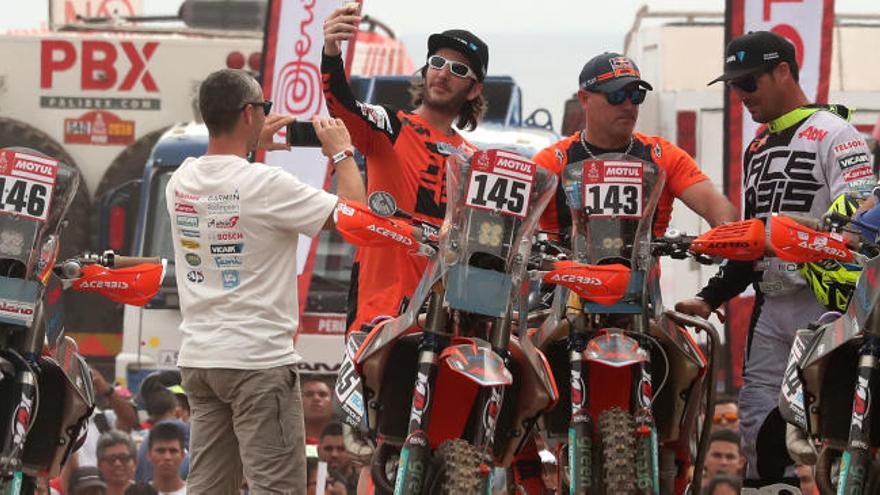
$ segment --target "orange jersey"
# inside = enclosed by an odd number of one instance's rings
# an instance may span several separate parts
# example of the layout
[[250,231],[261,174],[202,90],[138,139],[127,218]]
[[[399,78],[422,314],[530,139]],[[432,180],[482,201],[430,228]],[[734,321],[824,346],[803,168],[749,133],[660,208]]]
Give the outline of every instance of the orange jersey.
[[[463,149],[474,150],[459,134],[447,135],[435,129],[417,114],[393,109],[380,105],[366,104],[355,99],[346,80],[341,58],[324,56],[322,62],[323,89],[330,114],[344,122],[352,138],[353,145],[365,156],[367,192],[386,191],[393,195],[400,209],[412,214],[417,219],[438,225],[442,223],[446,208],[445,161],[449,155]],[[348,329],[358,329],[378,315],[397,316],[414,291],[427,265],[426,258],[410,255],[405,248],[359,248],[356,253],[348,304]]]
[[[660,137],[633,133],[634,142],[629,154],[646,161],[654,163],[666,171],[666,182],[655,213],[652,232],[655,237],[661,236],[665,233],[671,218],[673,202],[689,186],[708,179],[699,168],[694,160],[681,148]],[[580,141],[580,131],[538,152],[533,158],[536,163],[560,176],[567,164],[591,158]],[[543,213],[540,223],[542,229],[553,232],[562,232],[571,228],[572,222],[560,179],[559,188]],[[593,153],[618,152],[623,150],[600,150],[591,146]]]

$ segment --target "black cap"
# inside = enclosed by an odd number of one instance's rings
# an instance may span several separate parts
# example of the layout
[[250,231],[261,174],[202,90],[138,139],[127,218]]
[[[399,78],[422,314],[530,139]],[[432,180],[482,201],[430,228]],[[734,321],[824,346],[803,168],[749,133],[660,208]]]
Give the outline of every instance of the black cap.
[[716,82],[734,80],[748,75],[765,71],[782,62],[787,62],[793,68],[797,68],[795,49],[793,45],[783,37],[770,31],[755,31],[738,37],[731,41],[727,46],[725,54],[724,73],[709,83],[710,86]]
[[471,69],[476,73],[479,81],[483,81],[486,75],[487,71],[489,55],[487,45],[479,38],[468,31],[453,29],[431,35],[428,39],[428,56],[435,54],[440,48],[448,48],[456,51],[462,54],[469,60]]
[[92,487],[99,487],[108,488],[105,482],[102,478],[99,469],[93,466],[83,466],[73,470],[70,476],[68,486],[68,495],[76,495],[76,491],[80,489]]
[[649,90],[653,89],[649,83],[641,79],[639,69],[633,60],[618,53],[606,52],[594,57],[585,64],[579,76],[579,88],[589,91],[601,91],[607,93],[615,91],[635,82]]

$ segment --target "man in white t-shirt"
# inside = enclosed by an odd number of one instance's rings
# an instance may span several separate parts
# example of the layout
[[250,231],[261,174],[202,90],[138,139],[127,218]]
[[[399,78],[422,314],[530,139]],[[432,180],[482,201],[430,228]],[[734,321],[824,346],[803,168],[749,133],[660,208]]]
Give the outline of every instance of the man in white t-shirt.
[[[263,100],[261,86],[244,71],[223,70],[210,74],[200,86],[199,109],[210,134],[206,155],[187,159],[173,175],[166,188],[167,207],[171,217],[178,289],[180,298],[182,340],[178,362],[191,407],[191,468],[187,480],[189,494],[238,494],[242,470],[253,494],[305,493],[305,454],[302,406],[295,364],[300,360],[292,344],[299,316],[296,269],[297,240],[300,233],[312,237],[332,225],[337,196],[304,184],[282,169],[245,160],[250,151],[283,149],[287,146],[273,142],[273,135],[293,119],[268,114],[272,103]],[[352,156],[349,133],[339,119],[314,119],[314,125],[324,153],[334,162],[340,198],[364,201],[364,185]]]

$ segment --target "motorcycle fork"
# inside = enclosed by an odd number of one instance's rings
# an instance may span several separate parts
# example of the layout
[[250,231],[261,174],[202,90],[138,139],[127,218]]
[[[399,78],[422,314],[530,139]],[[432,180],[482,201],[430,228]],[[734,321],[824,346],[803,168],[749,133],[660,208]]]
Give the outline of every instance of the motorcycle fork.
[[446,323],[446,312],[442,306],[443,296],[442,291],[435,291],[430,298],[428,313],[428,327],[423,334],[420,345],[407,436],[401,451],[394,491],[394,495],[418,495],[422,493],[431,455],[427,434],[430,418],[430,409],[435,388],[438,365],[438,357],[443,348],[442,336]]
[[33,421],[32,417],[37,390],[37,376],[32,369],[30,363],[14,351],[7,352],[5,356],[15,362],[17,380],[12,397],[17,398],[18,402],[10,416],[10,422],[6,430],[6,434],[0,445],[0,476],[6,477],[21,469],[21,458],[24,448],[28,430]]
[[570,491],[570,495],[589,493],[592,487],[593,476],[592,467],[593,463],[592,453],[593,420],[589,410],[588,367],[583,357],[583,353],[586,348],[592,328],[590,320],[582,315],[581,319],[582,325],[575,324],[572,328],[569,339],[570,379],[571,401],[571,417],[568,432],[568,460]]
[[864,492],[871,461],[871,440],[872,412],[870,408],[873,395],[871,391],[876,389],[877,372],[880,360],[880,337],[866,333],[859,354],[856,381],[853,399],[852,413],[847,447],[841,459],[840,477],[837,494],[860,494]]
[[[481,419],[476,425],[473,442],[478,451],[485,452],[494,458],[494,441],[498,418],[503,402],[505,389],[502,385],[492,387],[481,387],[475,401],[476,409]],[[511,323],[508,310],[506,316],[495,319],[490,338],[493,351],[501,357],[505,366],[509,368],[509,354],[508,347],[510,339],[510,329]]]
[[[637,364],[638,380],[633,383],[631,403],[633,407],[635,423],[636,452],[635,467],[636,485],[640,493],[653,495],[659,493],[659,470],[658,443],[656,425],[654,421],[652,406],[654,390],[651,372],[651,361],[647,360]],[[644,342],[639,342],[642,348],[647,349]]]

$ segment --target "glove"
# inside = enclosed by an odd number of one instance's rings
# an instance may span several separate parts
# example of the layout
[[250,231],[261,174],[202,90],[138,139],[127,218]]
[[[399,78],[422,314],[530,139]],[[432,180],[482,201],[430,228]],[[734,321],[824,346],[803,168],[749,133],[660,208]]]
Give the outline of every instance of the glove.
[[792,424],[787,424],[785,437],[786,443],[786,447],[791,457],[797,464],[810,465],[816,465],[818,454],[813,443],[804,430]]

